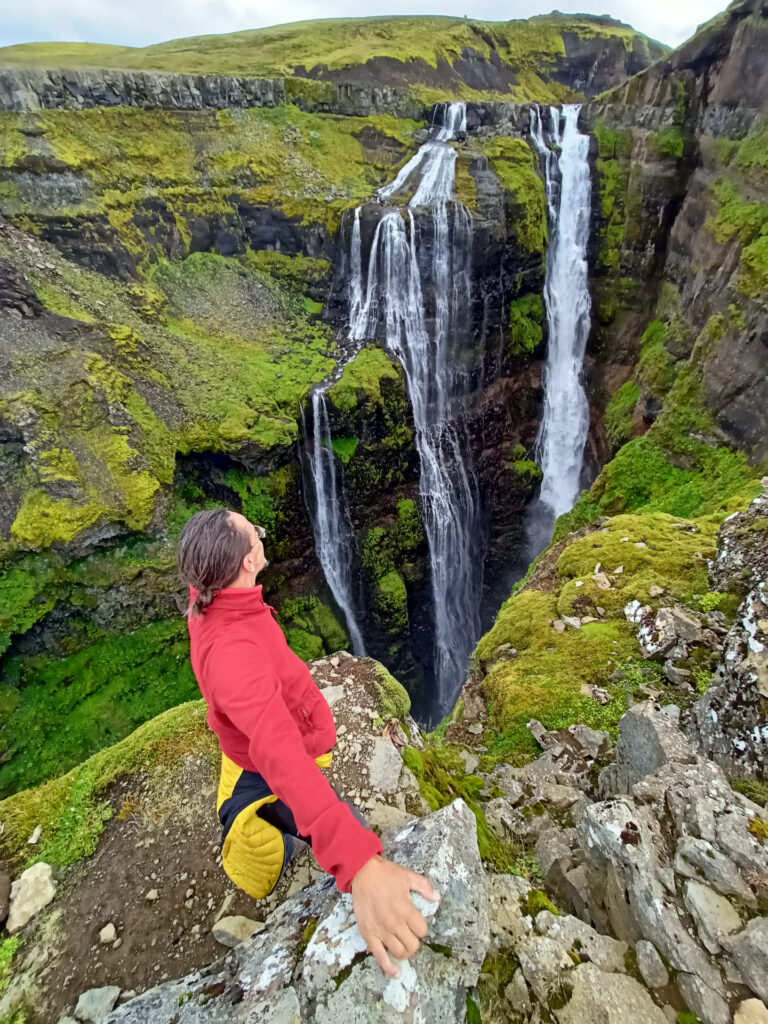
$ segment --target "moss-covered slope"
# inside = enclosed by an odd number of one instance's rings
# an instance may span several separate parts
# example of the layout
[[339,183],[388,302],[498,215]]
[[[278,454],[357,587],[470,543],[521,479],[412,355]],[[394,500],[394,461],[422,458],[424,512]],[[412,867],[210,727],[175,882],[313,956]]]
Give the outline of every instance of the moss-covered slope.
[[494,95],[516,100],[558,101],[579,93],[595,94],[644,67],[665,52],[666,48],[611,18],[555,14],[523,20],[492,22],[444,17],[419,16],[336,19],[298,23],[224,35],[192,37],[140,48],[88,44],[36,43],[0,48],[1,64],[46,67],[108,67],[199,73],[266,76],[297,76],[358,84],[411,86],[424,95],[469,98]]

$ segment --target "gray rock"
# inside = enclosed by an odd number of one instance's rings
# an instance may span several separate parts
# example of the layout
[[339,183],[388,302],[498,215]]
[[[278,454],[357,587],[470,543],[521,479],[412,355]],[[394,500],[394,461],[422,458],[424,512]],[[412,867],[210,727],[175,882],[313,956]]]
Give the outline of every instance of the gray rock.
[[384,793],[392,793],[397,790],[401,771],[403,765],[401,756],[394,744],[386,737],[379,736],[374,738],[374,746],[368,767],[371,787]]
[[514,1011],[518,1014],[527,1018],[531,1013],[533,1008],[524,975],[521,969],[518,969],[513,976],[512,981],[504,990],[505,997]]
[[720,993],[713,991],[699,976],[679,971],[675,979],[679,990],[689,1009],[694,1012],[702,1024],[731,1024],[731,1016],[728,1004]]
[[614,763],[603,770],[599,778],[599,791],[601,795],[610,796],[629,792],[634,785],[647,776],[655,773],[666,764],[690,763],[695,761],[695,756],[686,739],[665,716],[660,713],[651,701],[633,706],[622,718],[619,725],[620,737],[617,744]]
[[608,733],[594,729],[582,724],[576,724],[568,727],[568,731],[587,757],[593,760],[604,757],[609,753],[612,744]]
[[463,750],[459,752],[459,757],[462,761],[464,765],[464,770],[465,774],[473,774],[479,765],[479,757],[467,750]]
[[105,945],[110,945],[116,941],[117,937],[116,929],[114,923],[110,922],[100,930],[99,937],[100,944]]
[[[439,905],[412,894],[413,901],[428,918],[428,941],[451,951],[447,956],[423,943],[410,962],[401,963],[399,980],[388,980],[369,954],[355,923],[349,894],[340,894],[326,875],[281,903],[266,920],[264,929],[232,950],[214,964],[179,981],[167,982],[113,1010],[109,1024],[247,1024],[275,1022],[275,1006],[281,1007],[280,1023],[293,1024],[297,1019],[327,1024],[353,1024],[365,1019],[374,1005],[380,1022],[412,1020],[464,1022],[466,988],[476,983],[490,940],[483,869],[477,848],[475,817],[461,800],[435,813],[408,823],[395,834],[383,837],[388,856],[427,876],[443,895]],[[313,917],[317,924],[297,964],[297,950],[307,924]]]
[[12,884],[10,894],[10,907],[6,924],[7,931],[12,935],[24,928],[40,910],[49,904],[54,897],[55,891],[51,865],[39,862],[29,868]]
[[107,986],[105,987],[91,989],[81,994],[74,1012],[77,1020],[91,1024],[100,1024],[107,1019],[119,997],[120,988],[116,986]]
[[654,945],[646,940],[639,940],[635,948],[638,968],[646,985],[650,988],[663,988],[669,983],[669,974]]
[[625,1024],[628,1020],[644,1024],[668,1024],[665,1015],[654,1003],[647,991],[634,979],[625,975],[607,973],[600,970],[593,963],[583,963],[568,973],[568,983],[573,986],[571,996],[566,1005],[555,1011],[559,1024],[581,1024],[598,1021],[602,1024]]
[[725,897],[697,881],[691,880],[686,882],[683,888],[684,903],[694,920],[698,934],[704,945],[711,953],[717,953],[721,951],[720,939],[737,931],[742,927],[742,919]]
[[728,857],[721,853],[710,843],[694,837],[684,836],[678,844],[674,864],[675,870],[678,874],[692,878],[703,878],[716,890],[724,895],[732,895],[751,906],[756,902],[755,896],[732,861]]
[[562,829],[552,828],[542,833],[538,838],[535,845],[535,855],[541,869],[544,879],[548,878],[554,866],[557,865],[560,873],[564,874],[574,866],[574,850],[577,846],[577,836],[575,828]]
[[677,666],[671,661],[666,661],[664,667],[664,674],[667,680],[674,686],[685,686],[690,683],[692,674],[690,670]]
[[536,917],[534,925],[536,932],[559,943],[563,952],[574,951],[580,956],[586,957],[601,970],[610,973],[624,973],[626,969],[625,964],[625,957],[628,951],[628,945],[609,936],[601,935],[586,923],[572,916],[555,915],[548,911],[541,911]]
[[692,740],[707,756],[712,758],[730,775],[764,778],[768,775],[768,721],[765,710],[768,693],[768,584],[763,582],[750,592],[739,610],[737,621],[726,637],[722,661],[707,691],[694,705],[688,725],[688,733]]
[[242,915],[223,917],[216,921],[212,928],[212,933],[215,940],[221,944],[231,948],[241,943],[263,928],[263,923],[254,921]]
[[759,917],[750,921],[738,935],[723,940],[723,945],[731,954],[745,982],[764,1002],[768,1002],[768,917]]

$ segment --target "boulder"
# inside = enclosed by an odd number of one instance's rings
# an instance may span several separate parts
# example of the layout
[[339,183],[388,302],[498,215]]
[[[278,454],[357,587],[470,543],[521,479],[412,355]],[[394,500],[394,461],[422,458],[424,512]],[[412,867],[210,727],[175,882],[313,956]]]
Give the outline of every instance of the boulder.
[[657,771],[668,763],[689,763],[695,761],[695,756],[684,736],[651,701],[633,706],[623,717],[619,724],[620,737],[616,747],[615,762],[602,772],[599,779],[599,791],[601,796],[610,796],[629,792],[634,784]]
[[29,868],[12,884],[10,894],[10,907],[6,924],[9,934],[14,934],[26,926],[38,912],[50,903],[56,893],[51,866],[41,861]]
[[768,1002],[768,917],[759,917],[751,920],[738,935],[723,939],[722,945],[729,951],[739,970],[744,981],[763,1002]]
[[698,881],[691,880],[685,883],[683,890],[683,899],[686,907],[693,918],[699,936],[705,947],[713,954],[721,951],[720,939],[741,929],[742,923],[740,916],[726,898]]
[[635,979],[625,975],[608,973],[600,970],[594,963],[583,963],[568,974],[568,983],[572,988],[570,998],[563,1007],[556,1011],[557,1021],[561,1024],[581,1024],[598,1021],[602,1024],[625,1024],[629,1020],[644,1024],[668,1024],[665,1014],[657,1007],[648,993]]
[[88,990],[80,995],[74,1012],[77,1020],[90,1024],[101,1024],[106,1021],[117,1001],[120,994],[120,988],[116,986],[107,986]]

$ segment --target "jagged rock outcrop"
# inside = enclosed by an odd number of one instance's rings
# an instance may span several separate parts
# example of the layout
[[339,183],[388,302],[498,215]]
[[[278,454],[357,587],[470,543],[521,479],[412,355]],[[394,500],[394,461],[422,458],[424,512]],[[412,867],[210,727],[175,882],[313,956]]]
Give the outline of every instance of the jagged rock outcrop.
[[482,869],[477,847],[473,815],[464,803],[458,800],[442,810],[406,825],[385,839],[385,850],[395,861],[426,875],[442,895],[438,906],[414,895],[414,902],[427,918],[430,932],[410,962],[400,963],[400,979],[390,981],[367,952],[353,917],[351,896],[337,892],[330,879],[323,878],[286,900],[265,922],[265,929],[236,948],[230,955],[197,974],[159,987],[123,1005],[108,1018],[110,1024],[182,1024],[206,1021],[309,1021],[354,1024],[369,1017],[374,1006],[380,1021],[408,1021],[463,1022],[465,1018],[465,991],[475,983],[490,939]]
[[[510,770],[513,781],[524,786],[495,801],[503,811],[501,829],[515,833],[529,806],[544,805],[546,812],[538,815],[536,851],[547,881],[583,923],[634,948],[647,984],[668,999],[666,967],[672,967],[677,993],[704,1024],[727,1024],[746,987],[764,999],[758,970],[768,968],[765,950],[758,951],[763,918],[753,918],[768,869],[768,850],[763,844],[764,810],[732,790],[722,770],[695,750],[668,716],[650,702],[633,708],[623,717],[613,763],[601,772],[597,791],[589,797],[580,787],[588,763],[586,746],[574,761],[558,736],[536,728],[537,739],[547,747],[543,756],[525,768]],[[573,965],[558,964],[553,950],[548,991],[573,977]],[[572,979],[572,989],[563,1020],[578,1020],[584,1001]],[[520,956],[524,977],[542,1002],[548,989],[537,988],[536,968]],[[551,818],[557,807],[569,807],[573,824],[564,828]],[[574,949],[598,968],[602,966],[584,941]],[[557,921],[541,915],[535,918],[537,931],[543,932]],[[617,942],[619,969],[627,962]],[[642,1019],[654,1020],[655,1006]],[[610,986],[601,998],[611,1003]]]
[[595,392],[606,400],[631,379],[640,390],[621,429],[614,420],[612,445],[647,430],[657,416],[673,380],[696,349],[691,373],[715,422],[710,444],[727,438],[758,462],[766,450],[768,397],[763,373],[766,345],[761,217],[742,231],[742,216],[765,199],[765,183],[757,164],[738,155],[741,144],[761,150],[765,131],[768,23],[764,0],[745,0],[733,4],[675,52],[583,109],[584,125],[595,134],[594,217],[591,252],[595,315],[591,347],[598,364],[591,370]]

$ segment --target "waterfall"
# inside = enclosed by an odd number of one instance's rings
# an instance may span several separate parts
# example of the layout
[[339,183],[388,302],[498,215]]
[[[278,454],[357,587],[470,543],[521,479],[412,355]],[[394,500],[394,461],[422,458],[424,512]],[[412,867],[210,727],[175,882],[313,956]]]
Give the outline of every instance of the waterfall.
[[[314,492],[314,513],[312,517],[316,553],[335,601],[344,616],[353,651],[359,657],[366,657],[362,633],[356,618],[352,579],[354,551],[354,536],[347,506],[338,479],[339,468],[333,450],[324,390],[318,387],[311,395],[312,415],[312,448],[304,453]],[[305,438],[308,434],[303,406],[302,419]]]
[[548,328],[548,350],[544,378],[544,409],[537,442],[539,460],[543,475],[540,495],[529,516],[528,538],[529,554],[533,557],[550,542],[556,517],[571,509],[579,492],[584,449],[589,428],[589,407],[582,381],[582,365],[591,322],[586,253],[589,231],[591,191],[588,157],[589,137],[578,132],[579,105],[565,105],[562,109],[550,107],[549,139],[560,155],[546,142],[541,113],[537,107],[531,107],[531,136],[539,155],[545,180],[548,209],[549,245],[547,250],[544,295]]
[[[380,218],[372,241],[365,290],[362,281],[362,261],[358,263],[359,280],[350,282],[350,338],[359,341],[383,335],[386,347],[397,356],[404,370],[413,413],[420,464],[419,488],[430,557],[434,628],[434,661],[437,689],[435,704],[439,714],[446,712],[464,678],[468,657],[480,634],[479,610],[482,584],[482,550],[480,500],[471,457],[457,400],[467,388],[467,374],[460,372],[458,357],[469,335],[472,216],[454,196],[456,151],[447,143],[467,126],[464,103],[444,104],[442,123],[434,135],[401,170],[392,183],[378,190],[379,200],[393,197],[415,179],[416,186],[404,217],[399,209],[391,209]],[[431,255],[423,237],[428,223],[417,226],[414,212],[423,210],[431,214]],[[430,289],[435,301],[433,315],[428,317],[425,290]],[[358,244],[353,231],[352,250]],[[353,250],[349,265],[356,264]]]

